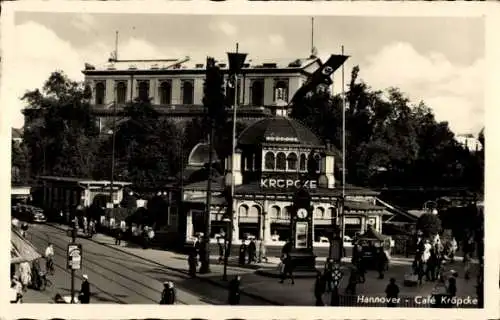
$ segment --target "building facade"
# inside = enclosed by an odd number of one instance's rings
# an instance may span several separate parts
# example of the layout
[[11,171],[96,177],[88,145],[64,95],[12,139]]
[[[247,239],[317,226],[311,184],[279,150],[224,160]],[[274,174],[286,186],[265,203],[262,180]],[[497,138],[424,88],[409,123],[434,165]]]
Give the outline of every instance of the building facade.
[[[297,121],[287,117],[287,110],[281,110],[277,116],[258,121],[243,131],[239,137],[233,165],[230,157],[225,160],[225,175],[213,178],[210,219],[212,243],[216,241],[217,235],[224,231],[228,235],[229,224],[225,218],[229,201],[225,195],[234,173],[235,188],[234,195],[233,243],[241,243],[242,239],[254,238],[262,241],[267,245],[283,245],[291,236],[291,221],[290,210],[295,192],[302,186],[308,189],[312,197],[313,207],[313,239],[316,246],[327,244],[335,225],[340,226],[343,222],[346,236],[352,237],[366,231],[369,224],[378,232],[382,232],[382,217],[388,213],[385,208],[376,205],[377,192],[354,186],[345,186],[344,219],[340,218],[339,206],[343,191],[335,179],[335,165],[337,152],[326,146],[307,128]],[[207,180],[185,184],[182,189],[182,205],[177,205],[180,210],[179,219],[184,221],[178,230],[184,234],[184,241],[189,242],[205,230],[205,221]]]
[[[186,57],[185,59],[147,60],[110,60],[107,64],[100,66],[86,64],[84,69],[85,81],[92,91],[91,103],[95,114],[99,117],[99,126],[103,131],[109,118],[122,112],[125,104],[138,98],[149,99],[153,105],[160,113],[177,121],[185,121],[197,116],[201,116],[204,112],[202,102],[205,77],[205,62],[196,62]],[[225,93],[229,102],[234,102],[234,94],[238,96],[238,119],[250,123],[258,119],[270,116],[275,104],[279,102],[289,103],[293,95],[322,63],[319,58],[312,57],[305,59],[301,59],[277,61],[262,61],[258,62],[250,59],[244,66],[236,88],[227,81],[228,66],[226,62],[217,63],[226,77]]]

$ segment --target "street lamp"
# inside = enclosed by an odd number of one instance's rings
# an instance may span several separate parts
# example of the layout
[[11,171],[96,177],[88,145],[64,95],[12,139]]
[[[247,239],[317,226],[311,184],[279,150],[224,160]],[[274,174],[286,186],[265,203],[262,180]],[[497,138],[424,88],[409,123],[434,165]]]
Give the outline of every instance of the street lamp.
[[226,231],[224,237],[224,261],[223,276],[223,280],[227,282],[227,272],[228,260],[227,258],[229,255],[228,251],[230,250],[229,245],[229,241],[227,240],[232,238],[232,220],[230,216],[225,215],[222,221],[225,222],[226,226]]
[[238,75],[241,73],[247,54],[238,52],[238,44],[236,44],[236,52],[228,52],[229,76],[234,80],[234,98],[233,113],[232,142],[231,165],[231,179],[229,204],[229,212],[230,226],[228,231],[229,235],[229,239],[224,258],[224,272],[223,279],[226,280],[227,276],[226,271],[232,244],[234,216],[235,212],[234,207],[234,197],[235,179],[234,175],[235,163],[236,133],[237,108],[238,106]]

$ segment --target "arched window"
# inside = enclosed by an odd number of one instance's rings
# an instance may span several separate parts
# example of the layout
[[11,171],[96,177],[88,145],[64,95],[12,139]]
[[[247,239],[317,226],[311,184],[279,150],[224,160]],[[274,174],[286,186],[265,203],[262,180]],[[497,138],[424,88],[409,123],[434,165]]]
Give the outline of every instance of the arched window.
[[273,152],[267,152],[265,155],[265,169],[272,170],[276,169],[275,168],[275,156]]
[[286,170],[286,157],[285,153],[281,152],[280,151],[277,155],[276,160],[276,169],[279,170]]
[[171,83],[168,81],[163,81],[160,86],[160,104],[165,105],[171,104]]
[[144,101],[148,101],[150,97],[149,94],[149,81],[141,81],[138,86],[138,94],[139,100]]
[[325,212],[324,208],[320,207],[317,207],[314,211],[314,218],[321,219],[325,218],[324,217]]
[[284,206],[281,217],[284,219],[290,219],[291,217],[291,208],[290,206],[286,206],[285,208]]
[[329,207],[328,209],[326,218],[329,219],[331,219],[335,217],[336,215],[336,211],[334,207]]
[[293,152],[289,154],[287,158],[287,162],[288,170],[297,170],[297,155]]
[[279,100],[288,101],[288,85],[287,81],[280,80],[275,83],[274,92],[274,101]]
[[301,154],[300,157],[300,162],[299,167],[300,165],[300,171],[305,171],[306,169],[307,158],[305,154]]
[[251,105],[254,106],[263,106],[264,104],[264,82],[261,80],[257,80],[252,83],[251,90]]
[[314,159],[316,163],[317,172],[321,172],[321,156],[319,154],[315,154],[314,157]]
[[272,206],[270,209],[270,217],[273,218],[278,218],[280,215],[280,207],[276,206]]
[[192,81],[183,81],[182,86],[182,102],[183,104],[188,105],[193,104],[194,98],[194,87]]
[[121,81],[117,83],[116,96],[116,100],[118,104],[123,104],[126,102],[127,88],[127,84],[124,82]]
[[239,216],[243,216],[244,217],[248,216],[249,211],[247,206],[245,205],[241,205],[239,208],[239,213],[238,211]]
[[260,207],[259,207],[255,205],[254,205],[250,208],[249,212],[249,216],[254,217],[258,217],[260,212]]
[[105,90],[106,90],[104,82],[97,82],[95,86],[95,101],[96,105],[103,105],[105,102]]

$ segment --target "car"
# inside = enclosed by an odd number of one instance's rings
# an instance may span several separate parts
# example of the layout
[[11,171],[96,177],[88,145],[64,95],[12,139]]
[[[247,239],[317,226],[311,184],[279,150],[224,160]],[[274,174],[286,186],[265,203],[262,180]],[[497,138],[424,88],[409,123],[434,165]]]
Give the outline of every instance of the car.
[[[343,246],[346,247],[351,247],[353,246],[353,242],[352,238],[346,235],[344,235],[344,241]],[[319,239],[319,243],[322,245],[329,245],[330,241],[327,237],[321,236]]]
[[43,213],[44,212],[38,211],[34,211],[33,214],[33,222],[36,223],[43,223],[47,222],[47,219]]

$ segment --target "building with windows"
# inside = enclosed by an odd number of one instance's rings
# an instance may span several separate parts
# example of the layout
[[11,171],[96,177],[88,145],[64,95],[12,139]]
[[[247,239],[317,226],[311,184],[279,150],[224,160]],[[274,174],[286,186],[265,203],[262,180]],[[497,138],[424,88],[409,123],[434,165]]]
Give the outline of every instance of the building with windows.
[[[293,196],[298,187],[303,186],[309,189],[312,197],[314,211],[313,222],[313,237],[316,246],[321,246],[333,231],[333,225],[340,225],[341,221],[338,217],[339,206],[342,190],[335,178],[335,162],[340,160],[339,153],[323,143],[316,135],[299,122],[288,117],[286,108],[278,108],[276,116],[259,120],[242,132],[238,139],[234,165],[231,162],[231,157],[225,159],[225,175],[212,177],[212,191],[210,215],[211,223],[210,237],[215,243],[217,235],[224,231],[227,235],[229,224],[224,218],[228,204],[224,192],[230,184],[233,172],[235,184],[233,231],[233,243],[241,243],[242,239],[255,238],[269,245],[281,246],[291,235],[291,224],[290,209]],[[384,208],[375,204],[378,192],[350,185],[345,188],[344,214],[345,234],[351,237],[366,230],[369,224],[376,230],[382,232],[382,217],[389,214]],[[200,233],[205,232],[205,219],[207,188],[206,178],[200,181],[187,183],[180,189],[182,193],[181,203],[171,203],[179,217],[179,232],[183,234],[184,240],[189,242]],[[188,162],[188,167],[193,167],[195,159],[207,158],[199,155],[202,149],[199,144],[193,151]],[[311,174],[311,164],[315,172]]]
[[[193,117],[200,116],[204,113],[202,104],[206,62],[196,62],[187,57],[183,59],[146,60],[111,60],[106,64],[99,66],[86,64],[83,72],[86,84],[91,88],[93,112],[98,116],[100,129],[104,131],[112,116],[120,116],[126,103],[139,98],[144,100],[149,99],[160,114],[178,121],[188,120]],[[222,60],[217,64],[226,75],[225,93],[229,101],[233,102],[236,93],[239,101],[238,120],[250,123],[261,118],[270,117],[277,103],[288,103],[296,92],[316,69],[320,67],[322,63],[319,58],[313,56],[305,59],[299,59],[259,61],[252,60],[249,56],[236,86],[227,81],[228,65]]]

